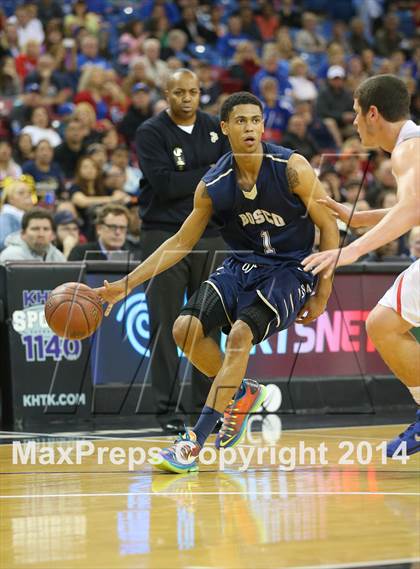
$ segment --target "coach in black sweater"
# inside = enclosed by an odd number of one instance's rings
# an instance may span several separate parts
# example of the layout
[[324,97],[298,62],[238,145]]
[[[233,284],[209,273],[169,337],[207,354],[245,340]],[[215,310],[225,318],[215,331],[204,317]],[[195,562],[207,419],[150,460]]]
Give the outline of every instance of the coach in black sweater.
[[[139,164],[144,176],[140,184],[141,249],[143,258],[147,258],[166,240],[176,233],[193,208],[193,196],[197,185],[209,168],[224,154],[230,150],[228,140],[221,132],[218,119],[198,110],[200,91],[198,77],[189,69],[179,69],[168,80],[166,95],[170,108],[143,123],[136,132],[136,145]],[[176,346],[172,337],[173,324],[184,302],[184,295],[190,296],[214,268],[214,256],[216,251],[223,251],[226,247],[218,232],[215,224],[210,224],[195,250],[175,266],[154,278],[146,293],[151,324],[152,350],[151,374],[158,419],[165,432],[178,432],[183,425],[183,419],[177,414],[179,393],[178,373],[179,363]],[[209,387],[208,380],[193,368],[192,387],[193,406],[188,411],[198,410],[206,398]]]

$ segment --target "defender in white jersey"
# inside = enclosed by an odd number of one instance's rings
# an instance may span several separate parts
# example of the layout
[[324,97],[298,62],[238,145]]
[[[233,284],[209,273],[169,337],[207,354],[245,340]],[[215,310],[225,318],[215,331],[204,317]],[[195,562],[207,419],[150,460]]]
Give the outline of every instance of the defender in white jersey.
[[[364,146],[369,147],[379,147],[391,153],[392,169],[397,182],[397,203],[390,209],[357,212],[351,215],[351,210],[329,198],[323,202],[352,227],[375,226],[361,237],[342,249],[326,251],[308,256],[303,262],[306,271],[311,271],[315,274],[325,270],[324,276],[330,276],[336,267],[353,263],[360,257],[403,235],[415,226],[420,225],[420,127],[409,119],[409,109],[410,97],[403,81],[392,75],[382,75],[368,78],[357,89],[354,95],[355,124]],[[417,260],[397,278],[395,282],[371,312],[367,321],[367,331],[376,348],[390,369],[409,389],[416,403],[420,406],[420,345],[409,330],[420,325],[420,261]],[[402,442],[406,443],[407,455],[420,451],[420,411],[418,409],[415,422],[403,433],[388,443],[388,456],[392,456]]]

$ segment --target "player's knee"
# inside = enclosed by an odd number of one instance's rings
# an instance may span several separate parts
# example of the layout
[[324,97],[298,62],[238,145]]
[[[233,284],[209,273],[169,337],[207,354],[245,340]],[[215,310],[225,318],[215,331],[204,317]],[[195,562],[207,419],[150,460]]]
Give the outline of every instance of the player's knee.
[[204,336],[203,329],[200,321],[193,316],[188,316],[179,316],[176,320],[173,326],[173,336],[174,340],[179,347],[184,350],[188,350],[194,342],[200,339]]
[[384,316],[381,310],[374,308],[370,313],[366,321],[366,330],[367,334],[375,346],[386,340],[388,330],[389,326],[387,320]]
[[235,354],[236,351],[239,354],[250,349],[251,345],[252,347],[253,334],[250,328],[246,323],[241,321],[238,321],[234,323],[228,336],[227,345],[227,349],[231,354]]

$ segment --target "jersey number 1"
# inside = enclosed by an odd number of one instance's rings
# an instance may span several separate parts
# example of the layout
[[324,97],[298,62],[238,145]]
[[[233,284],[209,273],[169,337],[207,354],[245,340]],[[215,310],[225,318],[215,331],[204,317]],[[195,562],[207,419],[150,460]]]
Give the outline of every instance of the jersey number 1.
[[265,231],[261,231],[261,235],[263,243],[264,253],[267,254],[275,254],[276,250],[272,247],[270,240],[270,236],[268,231],[264,230]]

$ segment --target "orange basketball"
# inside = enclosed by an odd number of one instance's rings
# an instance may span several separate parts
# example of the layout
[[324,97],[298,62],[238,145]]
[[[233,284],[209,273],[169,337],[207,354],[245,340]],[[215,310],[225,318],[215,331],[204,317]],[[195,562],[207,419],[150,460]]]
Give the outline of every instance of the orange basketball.
[[103,311],[101,302],[95,291],[83,283],[69,282],[61,285],[52,290],[45,305],[45,317],[48,324],[56,335],[69,339],[83,339],[88,337],[94,333],[101,323],[103,315]]

